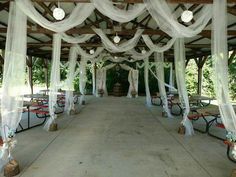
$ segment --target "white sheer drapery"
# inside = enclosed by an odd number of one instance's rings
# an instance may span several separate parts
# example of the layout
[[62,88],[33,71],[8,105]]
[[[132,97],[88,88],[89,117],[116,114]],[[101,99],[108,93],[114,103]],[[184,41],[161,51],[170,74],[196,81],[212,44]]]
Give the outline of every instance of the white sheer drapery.
[[93,28],[93,29],[96,33],[100,37],[105,48],[109,51],[114,53],[115,52],[124,52],[132,49],[137,45],[138,41],[140,38],[144,30],[142,29],[138,29],[135,34],[133,38],[119,45],[117,45],[110,41],[110,40],[102,30],[97,28]]
[[149,58],[145,58],[147,59],[144,59],[144,78],[145,86],[146,98],[146,102],[147,106],[151,106],[151,96],[149,86]]
[[125,70],[129,71],[128,77],[129,87],[127,96],[128,98],[132,98],[132,94],[130,93],[134,92],[136,93],[135,97],[138,97],[138,80],[139,74],[138,70],[133,69],[133,68],[128,66],[124,64],[120,64],[120,67]]
[[128,22],[132,20],[142,14],[145,10],[145,6],[144,4],[140,4],[130,5],[128,10],[122,10],[115,6],[113,4],[110,0],[91,0],[92,4],[93,3],[97,10],[98,10],[103,14],[115,21],[123,23]]
[[53,37],[53,45],[52,62],[50,79],[49,104],[49,109],[50,117],[47,121],[44,127],[47,130],[49,130],[50,125],[53,123],[55,123],[57,117],[55,113],[56,109],[58,92],[58,89],[60,89],[62,85],[61,86],[60,79],[60,64],[61,46],[61,36],[58,34],[54,34]]
[[26,26],[27,22],[27,17],[22,12],[16,5],[13,1],[10,4],[7,33],[6,42],[5,54],[3,74],[2,90],[1,99],[1,128],[2,138],[4,143],[0,150],[1,151],[0,158],[0,170],[8,161],[8,157],[11,158],[11,149],[15,146],[9,142],[10,135],[14,133],[18,126],[21,119],[23,104],[23,92],[26,88],[25,84],[25,80],[26,56],[26,36],[27,30]]
[[89,3],[78,3],[72,12],[69,17],[61,21],[57,22],[50,22],[37,11],[34,6],[30,0],[15,0],[15,1],[22,11],[30,18],[38,24],[43,27],[47,29],[51,30],[55,32],[64,32],[70,29],[83,23],[85,19],[91,15],[95,8],[93,4]]
[[163,108],[165,112],[166,112],[168,117],[172,117],[172,116],[169,109],[168,104],[167,96],[165,87],[164,68],[164,55],[163,53],[159,53],[155,52],[154,55],[155,58],[154,58],[156,65],[156,74],[157,74],[159,79],[158,81],[158,85],[159,91],[163,105]]
[[64,110],[65,110],[69,115],[71,110],[74,110],[74,102],[73,95],[74,87],[73,83],[75,76],[75,70],[77,58],[78,57],[76,48],[77,47],[73,46],[70,48],[69,57],[69,70],[67,74],[66,85],[65,106]]
[[92,91],[93,95],[96,95],[96,76],[95,75],[96,71],[95,67],[96,69],[96,64],[93,60],[91,67],[93,68],[91,68],[92,76]]
[[[173,88],[174,86],[174,77],[173,72],[174,74],[173,69],[173,65],[171,62],[170,67],[170,71],[169,75],[170,73],[169,80],[169,86],[170,84]],[[171,88],[169,88],[169,92],[173,92],[174,90]]]
[[94,53],[95,54],[89,54],[85,51],[78,45],[76,47],[79,54],[83,57],[87,59],[91,59],[89,60],[91,61],[95,58],[100,54],[101,54],[101,52],[105,49],[102,47],[98,47]]
[[87,34],[76,36],[77,37],[67,35],[66,33],[60,33],[62,39],[68,43],[76,44],[85,42],[94,36],[96,34]]
[[186,131],[185,134],[188,135],[193,135],[194,133],[193,127],[191,122],[188,118],[188,116],[190,109],[189,104],[188,95],[186,87],[185,76],[185,63],[186,59],[185,54],[184,39],[182,38],[178,38],[175,43],[174,48],[175,63],[176,75],[177,86],[178,88],[179,100],[180,100],[183,111],[183,119],[181,123],[185,126]]
[[[226,0],[214,0],[213,5],[213,21],[212,38],[213,42],[212,50],[212,54],[214,65],[214,74],[215,78],[214,81],[216,95],[222,120],[227,130],[236,133],[236,116],[232,105],[230,101],[228,83],[228,59],[227,36],[227,13],[226,4],[227,6]],[[235,151],[234,154],[235,156]]]
[[151,50],[144,53],[141,53],[137,52],[134,48],[130,50],[125,53],[132,55],[131,56],[135,61],[140,60],[144,60],[144,58],[146,58],[150,57],[153,52],[152,50],[151,52]]
[[160,53],[164,52],[170,49],[173,45],[176,39],[177,38],[174,38],[168,41],[166,45],[162,46],[156,45],[152,42],[151,38],[147,35],[142,35],[142,37],[145,43],[151,51],[154,51]]
[[79,69],[79,88],[81,95],[80,100],[80,104],[82,104],[85,100],[85,90],[87,79],[86,71],[87,59],[83,57],[81,57],[81,59]]
[[114,67],[116,65],[114,64],[110,64],[104,67],[100,68],[97,69],[96,78],[96,95],[98,98],[99,94],[99,90],[102,90],[103,91],[103,95],[106,96],[108,95],[107,91],[106,82],[106,74],[107,70],[108,70]]
[[168,34],[169,36],[178,38],[187,37],[191,37],[195,36],[201,32],[207,24],[211,18],[212,16],[212,5],[204,5],[202,9],[199,13],[200,14],[198,18],[195,18],[195,22],[191,25],[187,27],[182,24],[180,24],[175,16],[171,12],[171,10],[168,4],[165,0],[144,0],[146,7],[153,18],[157,23],[161,30]]

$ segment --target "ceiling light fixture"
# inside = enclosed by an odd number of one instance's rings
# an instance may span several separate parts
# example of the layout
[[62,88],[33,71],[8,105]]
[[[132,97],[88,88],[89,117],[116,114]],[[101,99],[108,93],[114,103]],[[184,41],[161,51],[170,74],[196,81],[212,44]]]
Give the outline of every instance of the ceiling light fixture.
[[61,7],[60,9],[60,5],[58,1],[58,7],[53,10],[53,17],[57,20],[62,20],[65,16],[65,12]]
[[118,44],[120,41],[121,40],[119,36],[116,34],[116,35],[113,39],[114,43]]
[[181,20],[186,23],[190,22],[193,18],[193,12],[189,10],[185,10],[185,12],[184,10],[181,16]]
[[95,53],[96,52],[92,49],[89,51],[91,55]]

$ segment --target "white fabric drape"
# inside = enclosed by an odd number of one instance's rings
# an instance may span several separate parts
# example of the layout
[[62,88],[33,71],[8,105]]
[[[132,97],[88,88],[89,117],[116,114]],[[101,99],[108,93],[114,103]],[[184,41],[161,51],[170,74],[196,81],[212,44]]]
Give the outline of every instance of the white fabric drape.
[[[171,62],[170,67],[170,71],[169,75],[170,73],[169,78],[169,86],[170,84],[173,88],[174,87],[174,83],[173,72],[173,65]],[[174,90],[171,88],[169,88],[169,92],[172,92]]]
[[74,87],[73,83],[75,75],[75,70],[77,58],[77,51],[75,46],[73,46],[70,48],[69,57],[69,70],[67,74],[66,85],[65,105],[65,108],[64,108],[67,113],[70,114],[70,111],[73,110],[74,110],[74,102],[73,95]]
[[214,65],[214,69],[215,83],[214,81],[216,95],[222,120],[227,130],[236,133],[236,116],[234,110],[230,101],[228,83],[228,59],[227,36],[227,15],[226,4],[227,6],[226,0],[214,0],[213,7],[213,21],[212,42],[213,44],[212,49],[212,53]]
[[190,109],[189,104],[188,95],[186,87],[185,78],[185,61],[186,59],[185,54],[184,39],[182,38],[180,38],[176,40],[174,47],[175,64],[176,74],[176,78],[178,90],[179,98],[181,105],[183,109],[183,119],[182,124],[185,126],[186,130],[186,135],[193,135],[194,133],[193,127],[191,122],[188,118],[187,116],[188,116]]
[[37,11],[34,6],[30,0],[15,0],[15,1],[22,11],[30,18],[38,24],[43,27],[47,29],[51,30],[55,32],[64,32],[70,29],[83,23],[86,18],[89,17],[94,10],[95,8],[93,4],[89,3],[78,3],[72,12],[69,17],[61,21],[57,22],[50,22]]
[[145,43],[151,51],[154,51],[160,53],[164,52],[170,49],[174,43],[176,39],[177,38],[174,38],[168,41],[166,45],[162,46],[156,45],[152,42],[151,38],[147,35],[142,35],[142,37]]
[[53,47],[51,72],[50,78],[50,82],[49,101],[49,109],[50,117],[47,121],[45,125],[45,129],[48,130],[49,130],[50,125],[55,122],[57,117],[55,113],[56,105],[57,105],[57,101],[58,89],[60,89],[62,85],[61,86],[60,79],[60,64],[61,46],[61,38],[59,34],[54,34],[53,37]]
[[168,4],[165,0],[144,0],[146,7],[153,18],[157,23],[161,30],[168,34],[169,36],[178,38],[187,37],[191,37],[195,36],[202,31],[212,17],[212,5],[204,5],[202,9],[199,13],[199,14],[198,18],[195,18],[195,22],[191,25],[187,27],[182,24],[179,23],[176,17],[172,13],[170,8]]
[[144,78],[145,86],[146,98],[146,102],[147,106],[151,106],[151,96],[149,86],[149,59],[147,58],[145,59],[144,60]]
[[92,69],[91,67],[92,75],[92,84],[93,90],[92,91],[93,95],[96,95],[96,78],[95,73],[96,75],[96,68],[95,70],[96,65],[95,62],[92,62],[92,67],[91,65]]
[[77,37],[70,36],[65,33],[60,33],[62,39],[68,43],[76,44],[85,42],[94,36],[96,34],[87,34],[76,36]]
[[95,58],[100,54],[101,54],[101,52],[105,49],[103,47],[99,47],[95,50],[94,54],[89,54],[85,51],[78,45],[76,47],[79,54],[83,57],[87,59],[90,59],[91,63],[94,59]]
[[132,94],[133,90],[136,94],[135,98],[136,97],[137,99],[138,95],[138,85],[139,71],[134,69],[131,69],[129,72],[128,78],[129,84],[129,88],[128,92],[127,97],[131,98],[132,96],[131,92]]
[[103,14],[115,21],[123,23],[128,22],[132,20],[142,14],[145,10],[145,6],[144,4],[140,4],[130,5],[128,10],[122,10],[115,6],[113,4],[110,0],[91,0],[92,4],[93,3],[97,10],[98,10]]
[[115,52],[123,52],[133,49],[136,45],[144,30],[142,29],[138,29],[135,34],[133,38],[119,45],[117,45],[110,41],[110,40],[102,30],[97,28],[93,28],[93,29],[96,33],[100,37],[105,48],[109,51],[114,53]]
[[139,60],[143,60],[144,58],[148,58],[150,56],[152,56],[150,55],[154,52],[152,51],[151,50],[145,53],[141,53],[137,52],[134,48],[130,50],[125,53],[132,55],[131,56],[135,61]]
[[84,103],[82,102],[85,101],[85,89],[87,80],[86,71],[87,59],[83,57],[81,57],[81,59],[79,69],[79,88],[81,95],[80,100],[80,104]]
[[163,105],[163,108],[165,112],[166,112],[168,117],[172,117],[172,116],[169,109],[168,104],[167,96],[165,87],[164,70],[164,54],[162,53],[156,53],[155,51],[154,57],[156,58],[154,58],[156,65],[156,74],[157,74],[159,79],[158,81],[158,85],[159,91]]
[[4,143],[1,149],[0,160],[0,170],[8,161],[8,157],[12,156],[10,151],[14,147],[11,147],[10,143],[5,143],[10,140],[8,138],[12,132],[13,135],[21,119],[23,103],[23,91],[26,89],[25,84],[26,52],[26,36],[27,30],[26,26],[27,22],[27,17],[20,10],[13,1],[10,4],[7,33],[6,42],[5,54],[3,76],[2,88],[1,101],[1,130],[2,136]]
[[129,87],[127,96],[128,98],[132,98],[132,94],[131,94],[133,91],[136,92],[136,96],[134,97],[138,97],[138,80],[139,74],[138,70],[136,70],[124,64],[120,64],[120,67],[125,70],[129,71],[128,77]]
[[115,65],[116,64],[111,64],[109,65],[108,65],[104,67],[97,69],[96,78],[96,94],[97,98],[99,96],[98,92],[99,90],[103,90],[104,94],[102,95],[106,96],[108,95],[107,91],[106,82],[106,76],[107,70],[108,70],[114,67]]

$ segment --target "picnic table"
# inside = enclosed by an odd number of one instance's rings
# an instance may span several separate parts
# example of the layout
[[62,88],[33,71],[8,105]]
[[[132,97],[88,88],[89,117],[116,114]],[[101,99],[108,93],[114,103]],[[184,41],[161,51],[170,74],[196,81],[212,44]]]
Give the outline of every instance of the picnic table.
[[[211,102],[213,99],[214,98],[206,97],[207,96],[193,95],[195,96],[190,96],[189,98],[190,110],[193,111],[199,108],[209,106]],[[171,108],[171,113],[174,115],[181,115],[183,113],[183,109],[181,105],[181,103],[179,99],[179,96],[177,95],[172,95],[168,97],[168,102],[170,110]],[[175,107],[176,105],[179,109],[180,110],[179,113],[177,113],[173,112],[173,107]],[[204,102],[209,101],[206,103]]]

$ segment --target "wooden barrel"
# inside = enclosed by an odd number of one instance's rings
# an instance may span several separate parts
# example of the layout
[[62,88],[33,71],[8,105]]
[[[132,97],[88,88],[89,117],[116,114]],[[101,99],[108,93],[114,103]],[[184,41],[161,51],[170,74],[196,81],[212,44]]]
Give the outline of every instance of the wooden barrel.
[[122,88],[121,84],[120,83],[116,83],[113,88],[113,95],[116,96],[122,96],[123,95]]

